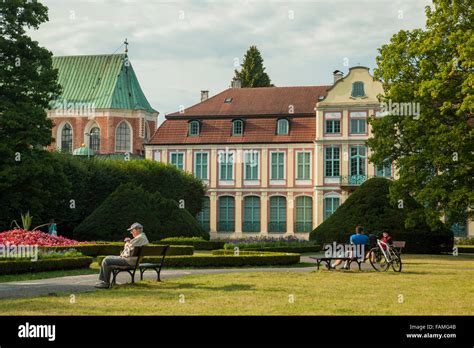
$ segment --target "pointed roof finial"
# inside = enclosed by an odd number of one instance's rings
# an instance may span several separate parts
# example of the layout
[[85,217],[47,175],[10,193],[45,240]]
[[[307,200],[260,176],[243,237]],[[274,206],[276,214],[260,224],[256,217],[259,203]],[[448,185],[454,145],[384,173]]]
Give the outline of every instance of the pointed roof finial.
[[124,42],[125,46],[125,54],[128,54],[128,46],[129,44],[127,38],[126,38]]

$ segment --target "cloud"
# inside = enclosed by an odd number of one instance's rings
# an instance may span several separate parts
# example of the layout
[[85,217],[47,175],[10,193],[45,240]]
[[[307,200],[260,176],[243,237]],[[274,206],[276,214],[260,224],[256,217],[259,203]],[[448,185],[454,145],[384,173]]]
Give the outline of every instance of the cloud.
[[351,66],[359,64],[373,68],[378,48],[389,40],[392,35],[400,30],[423,27],[425,22],[424,7],[431,2],[427,0],[416,1],[408,0],[355,0],[275,1],[231,0],[224,1],[98,0],[94,1],[80,0],[49,0],[43,2],[50,8],[49,21],[31,35],[56,55],[105,54],[124,51],[120,46],[126,37],[130,43],[130,59],[148,99],[162,115],[176,111],[180,105],[189,106],[199,101],[201,89],[210,90],[211,96],[228,87],[233,74],[235,60],[241,61],[245,52],[250,45],[255,44],[261,50],[267,70],[274,84],[280,86],[329,84],[331,80],[331,72],[336,69],[347,71],[346,61]]

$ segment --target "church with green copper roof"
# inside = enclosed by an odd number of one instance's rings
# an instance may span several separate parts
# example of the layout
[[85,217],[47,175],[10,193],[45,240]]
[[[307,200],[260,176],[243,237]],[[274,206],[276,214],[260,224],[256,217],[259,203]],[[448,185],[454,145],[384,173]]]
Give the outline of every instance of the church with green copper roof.
[[54,123],[53,132],[54,142],[51,149],[67,153],[84,154],[111,155],[115,157],[126,154],[135,156],[144,154],[144,145],[151,136],[156,127],[158,113],[150,104],[143,91],[127,54],[68,56],[53,57],[53,67],[58,69],[58,81],[62,88],[62,92],[58,99],[52,102],[48,115]]

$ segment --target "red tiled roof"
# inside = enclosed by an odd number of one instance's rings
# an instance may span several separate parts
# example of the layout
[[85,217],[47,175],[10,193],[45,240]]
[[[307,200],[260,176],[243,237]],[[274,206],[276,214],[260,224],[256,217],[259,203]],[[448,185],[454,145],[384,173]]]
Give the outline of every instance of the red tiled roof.
[[[166,120],[155,132],[148,144],[153,145],[202,144],[268,143],[312,142],[315,137],[315,107],[320,97],[325,97],[328,86],[309,86],[307,87],[280,87],[258,88],[230,88],[205,101],[188,108],[182,113],[177,112],[166,116]],[[290,120],[289,135],[276,135],[277,119],[284,116]],[[233,118],[243,118],[245,123],[243,136],[231,136],[232,122]],[[201,123],[201,130],[199,136],[188,136],[188,123],[190,119],[198,119]],[[232,102],[225,104],[225,98],[232,98]]]
[[276,135],[277,117],[263,117],[261,118],[249,118],[245,120],[244,132],[244,136],[232,136],[231,132],[232,118],[214,119],[205,119],[201,121],[201,131],[199,136],[188,136],[188,120],[182,120],[178,119],[166,120],[157,130],[150,140],[148,144],[157,145],[196,144],[215,144],[248,143],[269,143],[312,142],[315,138],[315,117],[296,117],[288,118],[290,121],[290,126],[289,135]]
[[[297,114],[315,114],[314,109],[320,96],[326,96],[326,90],[331,86],[305,86],[301,87],[277,87],[255,88],[230,88],[210,98],[205,101],[185,109],[183,113],[177,112],[167,115],[168,116],[192,117],[213,116],[234,116],[257,115],[288,115],[292,113]],[[224,102],[226,98],[232,98],[232,102],[228,103]]]

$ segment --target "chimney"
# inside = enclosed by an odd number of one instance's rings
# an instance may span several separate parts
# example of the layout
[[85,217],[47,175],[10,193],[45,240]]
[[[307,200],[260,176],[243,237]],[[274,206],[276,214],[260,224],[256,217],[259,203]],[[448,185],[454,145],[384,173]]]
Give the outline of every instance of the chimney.
[[343,78],[343,73],[341,71],[337,70],[336,69],[333,73],[333,77],[334,79],[333,83],[335,83],[339,80]]
[[201,93],[201,102],[202,102],[208,99],[209,95],[209,91],[207,90],[202,90]]
[[241,81],[237,79],[233,79],[231,82],[231,88],[241,88]]

